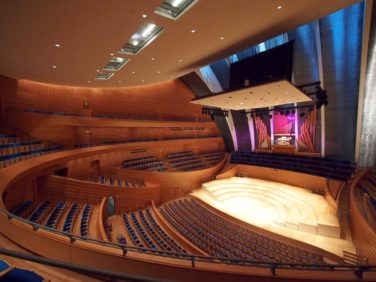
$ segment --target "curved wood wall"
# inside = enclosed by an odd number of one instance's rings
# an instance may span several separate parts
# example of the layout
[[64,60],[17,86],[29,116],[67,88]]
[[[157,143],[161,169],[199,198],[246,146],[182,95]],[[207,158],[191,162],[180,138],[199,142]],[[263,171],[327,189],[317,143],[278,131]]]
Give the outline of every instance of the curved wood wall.
[[363,170],[358,172],[350,186],[350,208],[349,223],[352,237],[354,242],[356,246],[359,251],[359,255],[363,256],[368,258],[370,264],[376,264],[376,233],[375,226],[370,226],[365,219],[361,210],[363,204],[358,201],[363,199],[357,199],[356,194],[357,185],[361,178],[367,174],[368,170]]

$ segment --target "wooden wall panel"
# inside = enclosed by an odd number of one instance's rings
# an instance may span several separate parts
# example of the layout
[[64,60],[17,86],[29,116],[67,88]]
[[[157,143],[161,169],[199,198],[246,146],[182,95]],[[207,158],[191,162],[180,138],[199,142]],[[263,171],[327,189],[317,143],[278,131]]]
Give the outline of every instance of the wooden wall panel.
[[72,202],[89,203],[99,205],[102,201],[104,197],[113,196],[118,205],[118,210],[127,212],[144,208],[150,205],[152,201],[159,203],[161,202],[161,190],[158,184],[145,188],[127,188],[115,186],[105,185],[55,176],[42,176],[37,181],[37,191],[39,199],[62,200]]
[[0,82],[0,88],[3,98],[3,107],[6,109],[14,109],[23,110],[30,108],[51,111],[83,113],[83,102],[89,102],[89,107],[93,114],[101,114],[124,115],[154,118],[167,118],[211,120],[209,117],[201,115],[201,106],[189,103],[194,96],[193,92],[179,80],[174,80],[156,84],[138,87],[106,88],[73,87],[40,83],[26,80],[22,80],[16,81],[9,78],[1,77]]

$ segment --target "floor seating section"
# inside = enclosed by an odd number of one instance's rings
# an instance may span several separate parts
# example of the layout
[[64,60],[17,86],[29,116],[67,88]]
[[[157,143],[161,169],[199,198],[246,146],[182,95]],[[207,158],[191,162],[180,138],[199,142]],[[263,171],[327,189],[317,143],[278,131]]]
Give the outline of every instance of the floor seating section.
[[165,159],[158,159],[153,156],[148,156],[140,158],[130,159],[123,161],[123,168],[130,169],[142,170],[163,171],[189,171],[198,170],[210,167],[220,162],[224,157],[224,152],[208,152],[200,154],[196,154],[191,151],[185,151],[179,152],[169,153]]
[[145,185],[144,181],[133,181],[125,179],[126,180],[122,179],[111,176],[106,176],[102,175],[98,177],[99,178],[93,181],[104,185],[109,185],[122,187],[129,188],[143,188],[146,186]]
[[212,256],[224,258],[235,258],[240,259],[273,262],[317,264],[324,263],[322,256],[276,240],[247,229],[229,220],[224,218],[205,207],[197,201],[193,199],[185,198],[186,199],[172,201],[162,206],[160,210],[162,214],[175,229],[194,244]]
[[343,181],[348,181],[356,168],[356,164],[350,161],[331,159],[329,158],[313,157],[297,155],[277,154],[273,153],[255,152],[236,152],[232,154],[230,163],[268,167],[287,170],[310,174]]
[[149,208],[145,210],[141,210],[127,214],[123,214],[123,218],[126,229],[135,246],[149,248],[154,250],[163,251],[182,253],[187,253],[174,239],[169,236],[157,222],[154,218],[153,214]]
[[16,134],[10,133],[3,133],[0,127],[0,168],[3,168],[22,160],[28,159],[37,156],[44,154],[59,151],[65,148],[61,146],[51,146],[44,142],[38,141],[31,138],[22,138]]
[[15,216],[26,218],[31,213],[33,206],[33,201],[31,200],[27,200],[12,212]]

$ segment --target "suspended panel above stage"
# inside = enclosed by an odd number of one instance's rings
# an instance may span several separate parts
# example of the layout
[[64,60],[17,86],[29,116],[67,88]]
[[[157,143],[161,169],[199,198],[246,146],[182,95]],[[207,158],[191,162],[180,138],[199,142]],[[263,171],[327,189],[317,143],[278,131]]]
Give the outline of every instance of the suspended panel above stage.
[[216,107],[224,109],[239,110],[245,110],[257,108],[273,107],[274,106],[292,103],[305,102],[310,102],[312,99],[286,80],[281,80],[275,82],[249,87],[227,92],[216,94],[199,99],[193,100],[191,103],[212,107]]

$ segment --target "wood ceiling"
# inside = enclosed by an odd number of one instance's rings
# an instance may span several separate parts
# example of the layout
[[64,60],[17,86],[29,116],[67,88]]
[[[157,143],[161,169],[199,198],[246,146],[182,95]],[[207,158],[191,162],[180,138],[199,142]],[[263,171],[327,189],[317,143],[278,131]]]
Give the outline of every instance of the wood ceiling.
[[[32,1],[12,0],[2,0],[0,4],[0,74],[17,79],[26,79],[48,83],[77,86],[96,87],[118,87],[144,85],[168,80],[176,78],[197,68],[227,56],[251,45],[321,17],[359,1],[353,0],[223,0],[200,0],[177,21],[171,20],[155,14],[154,10],[161,4],[162,0],[71,0],[59,1],[37,0]],[[159,37],[137,55],[121,55],[117,53],[139,27],[147,22],[163,26],[165,30]],[[111,57],[110,53],[132,59],[108,81],[98,81],[94,79],[97,70],[101,70]],[[141,14],[147,14],[148,18],[143,18]],[[276,9],[281,4],[283,9]],[[56,42],[62,46],[55,47]]]

